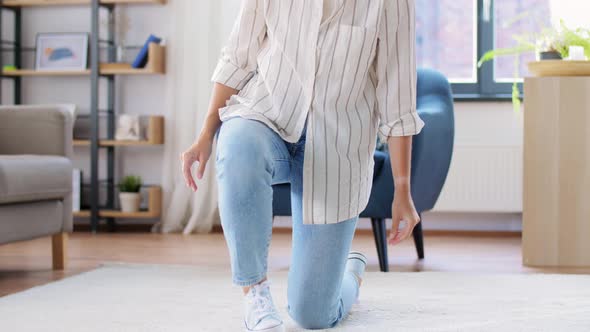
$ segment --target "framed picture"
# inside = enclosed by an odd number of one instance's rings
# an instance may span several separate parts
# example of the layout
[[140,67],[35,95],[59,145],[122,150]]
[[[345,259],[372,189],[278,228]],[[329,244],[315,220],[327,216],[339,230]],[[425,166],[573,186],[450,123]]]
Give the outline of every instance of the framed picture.
[[68,70],[75,71],[87,69],[88,59],[88,53],[89,37],[88,33],[38,33],[36,41],[36,59],[35,66],[36,70]]

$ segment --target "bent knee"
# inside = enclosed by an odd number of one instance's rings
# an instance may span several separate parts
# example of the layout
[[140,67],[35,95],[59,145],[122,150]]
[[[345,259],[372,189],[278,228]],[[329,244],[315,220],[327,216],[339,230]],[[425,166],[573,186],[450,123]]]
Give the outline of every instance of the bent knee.
[[217,145],[216,158],[217,173],[218,177],[222,176],[229,177],[238,177],[242,179],[252,179],[259,175],[267,174],[272,168],[272,157],[268,143],[264,141],[264,136],[241,123],[236,124],[232,123],[228,123],[226,128],[222,126]]
[[327,310],[331,306],[322,306],[309,303],[305,305],[301,304],[289,304],[288,308],[288,312],[291,318],[301,327],[305,329],[325,329],[334,327],[339,322],[340,318],[339,313],[335,314]]
[[[253,175],[254,172],[268,171],[271,167],[272,164],[270,159],[265,155],[265,151],[256,146],[247,142],[235,142],[228,144],[230,146],[218,146],[216,158],[216,166],[222,174],[226,173],[240,175],[241,177]],[[232,173],[226,172],[233,169]]]

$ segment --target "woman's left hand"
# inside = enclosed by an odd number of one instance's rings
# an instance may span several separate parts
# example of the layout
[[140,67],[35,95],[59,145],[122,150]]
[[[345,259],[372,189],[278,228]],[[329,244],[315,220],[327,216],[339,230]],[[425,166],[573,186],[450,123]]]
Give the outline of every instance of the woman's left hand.
[[[393,220],[392,228],[388,236],[388,243],[392,245],[398,244],[406,239],[411,235],[414,228],[420,221],[420,218],[416,210],[409,190],[395,188],[394,201],[392,205],[392,222]],[[399,227],[402,220],[406,222],[405,227],[400,230]]]

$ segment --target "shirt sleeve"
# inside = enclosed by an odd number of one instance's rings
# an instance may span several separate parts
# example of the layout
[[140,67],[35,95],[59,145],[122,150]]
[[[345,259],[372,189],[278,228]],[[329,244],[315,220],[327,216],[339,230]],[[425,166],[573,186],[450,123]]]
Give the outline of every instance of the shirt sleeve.
[[257,57],[263,41],[266,36],[266,24],[264,16],[263,0],[242,0],[242,4],[235,24],[230,35],[229,40],[221,52],[221,56],[215,69],[211,80],[240,91],[252,77],[257,69]]
[[415,0],[392,0],[385,2],[378,34],[377,56],[375,62],[377,107],[380,119],[379,131],[380,137],[384,140],[391,136],[409,136],[418,134],[425,124],[417,114],[416,103],[417,76],[415,46]]

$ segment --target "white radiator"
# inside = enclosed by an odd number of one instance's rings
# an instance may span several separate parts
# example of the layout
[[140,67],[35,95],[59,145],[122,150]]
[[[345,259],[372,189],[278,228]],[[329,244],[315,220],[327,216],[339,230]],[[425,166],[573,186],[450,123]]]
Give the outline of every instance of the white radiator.
[[522,212],[522,181],[523,155],[522,147],[516,146],[475,146],[461,145],[455,147],[453,158],[449,174],[441,195],[434,210],[441,212]]

